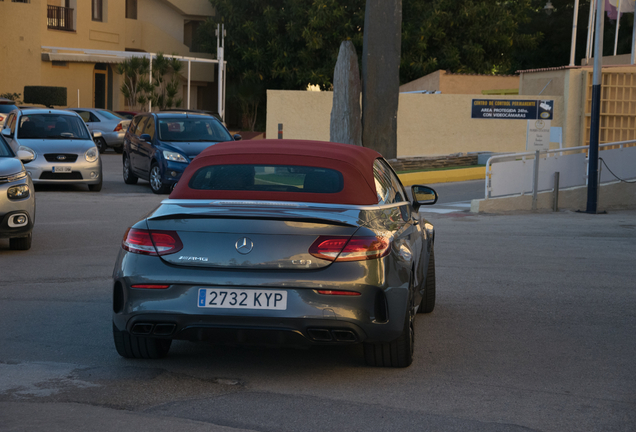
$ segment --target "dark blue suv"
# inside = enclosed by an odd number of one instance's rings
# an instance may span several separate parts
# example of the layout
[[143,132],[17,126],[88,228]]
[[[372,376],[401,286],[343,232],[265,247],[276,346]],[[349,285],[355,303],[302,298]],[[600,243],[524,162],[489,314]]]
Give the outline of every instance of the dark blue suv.
[[153,192],[158,194],[167,193],[179,179],[187,166],[200,152],[211,145],[221,142],[240,140],[240,135],[231,136],[229,132],[217,118],[212,115],[175,111],[143,114],[135,116],[124,138],[123,153],[123,177],[126,184],[136,184],[139,178],[148,180]]

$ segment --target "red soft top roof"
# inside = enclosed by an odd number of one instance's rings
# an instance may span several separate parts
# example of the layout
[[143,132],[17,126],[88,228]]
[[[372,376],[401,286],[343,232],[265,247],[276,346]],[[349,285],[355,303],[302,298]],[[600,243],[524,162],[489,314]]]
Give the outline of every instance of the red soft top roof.
[[[170,199],[204,199],[292,201],[362,205],[378,204],[373,173],[373,162],[382,156],[374,150],[354,145],[317,141],[295,140],[252,140],[243,142],[232,142],[220,143],[209,147],[199,154],[186,169],[176,187],[170,195]],[[337,193],[280,192],[203,190],[190,189],[189,185],[191,177],[201,168],[213,165],[240,165],[252,164],[309,166],[334,169],[342,173],[344,182],[344,189]]]

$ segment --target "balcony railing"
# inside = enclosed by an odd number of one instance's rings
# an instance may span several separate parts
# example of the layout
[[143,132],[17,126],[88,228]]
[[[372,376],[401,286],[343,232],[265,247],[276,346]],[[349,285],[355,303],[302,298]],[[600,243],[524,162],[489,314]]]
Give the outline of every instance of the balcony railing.
[[49,29],[63,30],[68,31],[74,31],[73,20],[73,9],[71,8],[62,7],[50,5],[47,5],[47,25]]

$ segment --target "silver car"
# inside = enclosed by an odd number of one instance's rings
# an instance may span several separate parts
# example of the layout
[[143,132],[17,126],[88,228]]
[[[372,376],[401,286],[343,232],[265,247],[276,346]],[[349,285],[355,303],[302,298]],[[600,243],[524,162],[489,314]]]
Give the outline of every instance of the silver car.
[[[0,238],[9,238],[10,248],[16,250],[30,250],[32,239],[32,231],[35,220],[35,200],[33,184],[22,163],[5,140],[0,135]],[[27,163],[33,156],[27,152],[21,151],[18,156]]]
[[[102,165],[98,150],[85,123],[77,113],[64,110],[44,109],[30,109],[28,110],[14,110],[10,115],[2,135],[10,144],[14,152],[23,151],[30,153],[34,159],[26,164],[26,168],[34,183],[50,183],[57,184],[66,183],[87,185],[90,191],[100,191],[102,187]],[[95,138],[99,138],[99,133],[94,133]]]
[[118,153],[122,153],[124,137],[131,121],[116,113],[105,109],[83,108],[69,108],[68,110],[78,113],[86,123],[91,132],[100,132],[102,136],[95,139],[95,142],[101,154],[109,148],[113,148]]

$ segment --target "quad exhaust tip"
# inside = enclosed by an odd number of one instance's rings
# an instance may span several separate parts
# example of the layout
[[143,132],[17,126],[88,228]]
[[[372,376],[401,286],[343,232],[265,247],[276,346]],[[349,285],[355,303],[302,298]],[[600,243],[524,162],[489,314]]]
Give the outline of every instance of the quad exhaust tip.
[[307,332],[311,340],[318,342],[341,342],[350,343],[357,342],[358,338],[354,332],[350,330],[339,329],[335,330],[323,329],[308,329]]
[[160,323],[156,324],[148,323],[138,323],[133,326],[131,331],[134,335],[143,336],[155,335],[158,336],[169,336],[175,331],[176,325],[172,323]]

